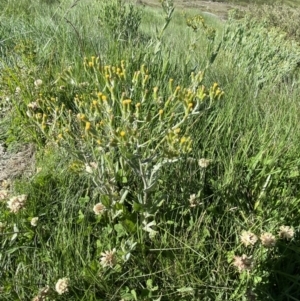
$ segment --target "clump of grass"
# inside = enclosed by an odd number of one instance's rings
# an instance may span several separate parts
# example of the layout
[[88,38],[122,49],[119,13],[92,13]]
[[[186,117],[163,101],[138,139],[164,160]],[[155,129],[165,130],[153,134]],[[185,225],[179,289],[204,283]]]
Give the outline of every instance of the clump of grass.
[[249,6],[249,13],[251,17],[259,20],[265,23],[267,27],[276,27],[277,29],[286,33],[286,38],[295,40],[299,45],[300,41],[300,35],[299,24],[300,16],[299,10],[286,5],[284,3],[276,2],[275,4],[271,3],[267,5],[263,5],[258,8],[257,6]]
[[249,79],[254,80],[258,87],[267,82],[274,82],[279,83],[285,79],[293,76],[297,70],[300,59],[300,49],[296,42],[292,40],[287,40],[285,34],[273,27],[267,27],[262,23],[257,21],[247,14],[246,17],[241,20],[230,19],[225,31],[223,41],[223,46],[226,51],[232,54],[232,59],[235,65],[244,70],[248,75]]

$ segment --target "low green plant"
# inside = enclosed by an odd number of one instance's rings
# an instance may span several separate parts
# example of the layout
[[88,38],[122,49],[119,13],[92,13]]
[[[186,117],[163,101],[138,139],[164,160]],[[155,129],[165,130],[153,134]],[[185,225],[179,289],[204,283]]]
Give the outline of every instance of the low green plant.
[[142,16],[142,12],[140,8],[130,3],[129,4],[122,0],[114,0],[112,1],[105,1],[103,2],[101,11],[99,15],[100,22],[100,26],[104,28],[109,31],[113,38],[122,41],[127,41],[130,39],[134,39],[138,37],[139,29],[141,22]]
[[[206,55],[205,57],[207,61],[205,69],[209,69],[214,62],[217,57],[219,52],[222,45],[222,40],[216,47],[216,28],[207,25],[204,19],[201,15],[197,15],[190,18],[186,17],[186,22],[187,26],[193,30],[194,36],[191,42],[189,54],[191,56],[198,57],[195,53],[196,46],[199,42],[200,38],[204,33],[206,40]],[[189,57],[188,60],[192,58]]]
[[[224,93],[216,83],[208,89],[202,85],[204,73],[192,74],[189,87],[175,86],[171,78],[167,88],[161,89],[158,85],[153,87],[151,69],[143,65],[132,74],[124,61],[116,66],[103,66],[99,57],[93,57],[84,61],[86,82],[79,83],[70,70],[61,76],[56,82],[56,91],[50,94],[46,92],[48,87],[36,86],[36,101],[27,103],[28,126],[33,127],[40,137],[46,141],[54,141],[64,148],[85,166],[88,173],[90,173],[100,195],[102,204],[112,212],[112,216],[121,214],[125,202],[129,203],[133,210],[140,213],[146,218],[154,216],[164,200],[155,194],[156,188],[160,181],[159,172],[166,165],[174,164],[182,159],[184,155],[192,151],[192,141],[189,133],[196,118],[200,116],[204,110],[210,110],[216,100],[220,100]],[[70,85],[61,86],[65,82],[77,83],[76,94],[72,100],[65,98],[66,92],[74,88]],[[152,233],[151,227],[147,224],[144,229]],[[114,196],[121,194],[119,200]],[[34,98],[33,94],[30,99]]]
[[258,6],[250,6],[248,13],[253,18],[265,23],[267,27],[274,27],[283,32],[286,33],[286,39],[294,39],[300,45],[300,37],[299,22],[300,18],[299,14],[299,10],[286,5],[282,2],[277,2],[273,3],[267,4],[257,7]]
[[276,82],[278,83],[287,78],[292,77],[298,67],[300,60],[300,49],[294,40],[287,40],[286,36],[283,32],[276,29],[267,27],[264,23],[258,22],[247,15],[244,19],[238,20],[230,19],[226,27],[223,38],[223,48],[226,52],[231,54],[233,65],[240,69],[244,70],[255,83],[259,87],[265,83]]

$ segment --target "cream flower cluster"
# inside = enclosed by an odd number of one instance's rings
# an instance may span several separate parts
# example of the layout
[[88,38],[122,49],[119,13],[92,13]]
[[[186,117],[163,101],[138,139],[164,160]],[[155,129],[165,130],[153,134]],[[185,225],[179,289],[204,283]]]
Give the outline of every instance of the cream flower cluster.
[[[253,233],[249,231],[242,231],[241,236],[240,234],[240,239],[243,245],[247,247],[252,246],[258,241],[258,237]],[[260,239],[261,243],[264,247],[269,248],[274,247],[276,244],[277,239],[276,238],[273,234],[268,232],[265,232],[260,235]],[[295,233],[294,229],[292,227],[288,226],[280,226],[278,234],[279,238],[284,239],[290,240],[294,237]]]
[[8,191],[6,190],[0,190],[0,200],[4,200],[8,198]]
[[241,235],[240,236],[241,242],[247,247],[251,245],[253,246],[257,241],[258,240],[257,236],[253,233],[249,231],[243,231]]
[[33,217],[30,222],[31,224],[31,226],[36,227],[38,223],[39,218],[37,217]]
[[114,248],[113,250],[107,251],[101,253],[100,264],[104,267],[110,267],[112,268],[116,263],[116,249]]
[[244,254],[241,256],[234,256],[234,258],[233,265],[237,268],[239,272],[241,272],[245,270],[249,270],[251,269],[253,265],[253,261],[252,257],[248,257],[248,256]]
[[27,195],[23,195],[25,194],[17,196],[10,198],[10,199],[7,203],[8,207],[12,213],[18,213],[25,205],[25,203],[27,199]]
[[[253,261],[251,256],[249,257],[244,254],[241,256],[234,256],[232,264],[237,268],[240,273],[246,270],[250,270],[253,266]],[[266,248],[271,248],[275,247],[277,242],[277,238],[272,233],[268,232],[264,232],[259,236],[260,244]],[[241,243],[246,247],[253,246],[258,242],[258,238],[255,234],[250,231],[242,231],[240,238]],[[293,239],[295,232],[293,228],[289,226],[281,226],[279,229],[278,235],[280,239],[284,239],[289,240]]]
[[280,229],[279,233],[278,233],[280,238],[290,240],[293,238],[295,233],[293,228],[288,226],[282,226],[278,229]]
[[97,203],[93,208],[93,210],[96,215],[100,215],[104,213],[106,209],[106,207],[101,203]]
[[61,278],[63,279],[59,279],[56,284],[55,287],[56,292],[60,295],[61,295],[68,292],[69,283],[69,279],[67,278]]

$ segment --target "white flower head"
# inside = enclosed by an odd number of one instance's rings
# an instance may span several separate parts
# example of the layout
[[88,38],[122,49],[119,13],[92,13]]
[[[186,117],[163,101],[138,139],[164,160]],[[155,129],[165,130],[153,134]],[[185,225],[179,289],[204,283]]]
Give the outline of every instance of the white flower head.
[[239,272],[243,272],[245,270],[250,270],[253,266],[253,260],[251,256],[249,258],[247,255],[243,254],[242,256],[234,256],[234,258],[233,265],[237,268]]
[[191,194],[189,199],[190,207],[195,207],[197,204],[197,198],[196,194]]
[[61,278],[63,279],[59,279],[56,284],[55,287],[56,292],[60,295],[64,294],[64,293],[68,292],[69,283],[69,279],[67,278]]
[[281,226],[280,229],[279,233],[278,233],[280,238],[287,239],[287,240],[291,240],[294,236],[295,233],[293,228],[289,226]]
[[199,197],[195,194],[191,194],[189,198],[190,207],[192,208],[198,206],[202,204],[199,200]]
[[212,160],[204,159],[206,158],[203,158],[199,159],[198,163],[201,168],[207,168],[209,165],[211,161]]
[[20,94],[21,90],[21,88],[20,87],[16,87],[15,92],[16,95]]
[[274,235],[270,233],[266,232],[262,234],[261,233],[260,239],[263,246],[267,248],[271,248],[275,246],[276,244],[276,239]]
[[26,198],[27,200],[27,195],[20,195],[10,198],[11,199],[7,202],[8,208],[9,208],[11,212],[16,213],[25,206]]
[[112,268],[116,263],[117,262],[116,257],[116,250],[114,247],[113,250],[109,251],[102,252],[101,254],[100,263],[103,267],[107,267],[108,266]]
[[30,224],[31,222],[31,226],[36,227],[39,219],[38,217],[34,217],[32,218]]
[[98,168],[98,164],[95,162],[90,162],[85,164],[85,169],[87,173],[93,174],[96,169]]
[[258,239],[256,235],[253,233],[249,231],[242,231],[242,234],[240,236],[241,241],[247,248],[249,245],[253,245],[252,246],[256,243]]
[[85,164],[85,171],[90,174],[93,174],[93,169],[92,168],[89,164]]
[[30,102],[27,106],[27,107],[33,109],[31,110],[36,110],[39,106],[37,102],[35,100],[34,102]]
[[3,200],[7,199],[8,195],[8,190],[0,190],[0,200]]
[[101,203],[97,203],[93,208],[93,210],[96,215],[100,215],[104,213],[106,209],[106,207],[100,202]]
[[43,83],[44,82],[40,79],[38,79],[34,81],[34,84],[36,88],[40,87]]

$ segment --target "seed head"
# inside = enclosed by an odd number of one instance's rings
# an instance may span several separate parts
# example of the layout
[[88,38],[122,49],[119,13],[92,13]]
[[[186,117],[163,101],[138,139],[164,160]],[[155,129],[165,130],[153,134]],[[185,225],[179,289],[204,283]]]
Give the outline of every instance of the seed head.
[[34,217],[32,218],[30,224],[31,222],[31,226],[36,227],[38,222],[39,217],[38,219],[38,217]]
[[68,292],[69,280],[68,278],[61,278],[63,279],[59,279],[56,284],[55,287],[56,292],[60,295],[64,294],[64,293]]
[[256,243],[258,239],[256,235],[253,233],[249,231],[242,231],[242,234],[240,236],[241,241],[247,248],[249,245],[253,245],[252,246]]
[[27,200],[27,195],[20,195],[18,196],[13,197],[7,202],[8,208],[12,211],[10,212],[16,213],[25,206],[26,198]]
[[96,215],[100,215],[104,213],[106,209],[104,205],[101,203],[97,203],[93,208],[93,210]]
[[260,238],[262,245],[266,247],[267,248],[271,248],[275,246],[276,244],[276,239],[274,235],[270,233],[267,232],[263,233],[260,237]]
[[198,204],[198,202],[196,194],[191,194],[189,199],[190,207],[192,207],[192,208],[197,206]]
[[40,79],[38,79],[34,81],[34,86],[35,84],[36,88],[40,87],[43,83],[44,82]]
[[0,200],[3,200],[7,199],[8,195],[8,190],[0,190]]
[[288,226],[281,226],[280,229],[279,233],[278,233],[280,238],[287,239],[287,240],[291,240],[294,236],[295,232],[294,234],[294,229],[292,227]]
[[198,163],[201,168],[207,168],[209,165],[210,164],[210,160],[203,158],[201,158],[198,162]]
[[241,256],[234,256],[234,258],[233,265],[237,268],[239,272],[241,272],[245,270],[251,270],[251,269],[253,266],[253,261],[252,257],[248,257],[248,256],[244,254]]
[[116,254],[116,250],[114,247],[114,249],[110,251],[106,251],[102,253],[101,254],[100,263],[103,267],[107,267],[108,266],[112,268],[116,263],[116,257],[115,252]]

